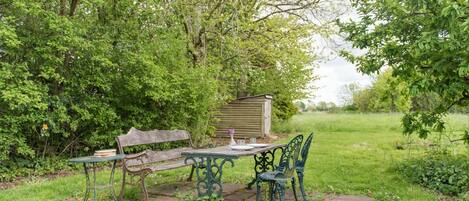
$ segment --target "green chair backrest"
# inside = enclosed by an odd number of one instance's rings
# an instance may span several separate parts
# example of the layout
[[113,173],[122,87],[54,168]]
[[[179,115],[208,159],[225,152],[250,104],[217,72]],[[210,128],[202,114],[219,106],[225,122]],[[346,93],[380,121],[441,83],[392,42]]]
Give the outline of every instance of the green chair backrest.
[[286,147],[284,147],[277,171],[283,174],[283,176],[289,177],[292,176],[295,170],[300,150],[301,145],[303,140],[303,135],[297,135],[288,143]]
[[301,157],[302,158],[298,159],[297,164],[296,163],[297,168],[304,168],[306,161],[307,160],[310,147],[311,143],[312,143],[314,134],[312,133],[311,133],[306,140],[302,148],[301,153]]

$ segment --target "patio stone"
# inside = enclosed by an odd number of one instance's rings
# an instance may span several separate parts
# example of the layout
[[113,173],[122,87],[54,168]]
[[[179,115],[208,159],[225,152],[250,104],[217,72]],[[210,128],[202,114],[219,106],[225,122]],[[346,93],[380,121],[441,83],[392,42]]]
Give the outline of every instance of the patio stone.
[[[162,184],[155,186],[150,186],[148,190],[151,201],[175,201],[180,199],[177,199],[190,194],[195,198],[197,194],[194,183],[188,182],[180,182],[176,183]],[[254,188],[250,190],[244,188],[247,186],[244,184],[226,184],[225,182],[223,192],[225,201],[254,201],[256,197],[256,189]],[[326,195],[324,201],[372,201],[372,199],[368,197],[364,196],[344,195]],[[286,201],[294,201],[294,196],[291,188],[286,188]],[[297,191],[299,200],[302,200],[299,188]],[[264,196],[265,191],[263,191],[261,196]],[[266,188],[267,186],[263,184],[263,188]]]
[[[236,192],[229,195],[225,195],[224,198],[225,201],[242,201],[251,200],[255,200],[256,190],[254,189],[250,190],[244,189],[245,185],[241,185],[243,186],[238,186],[238,188]],[[233,186],[234,188],[234,185]]]
[[326,201],[372,201],[372,199],[370,197],[364,196],[345,195],[336,195],[334,196],[327,196],[325,200]]
[[197,195],[194,184],[190,182],[180,182],[176,183],[167,183],[149,187],[148,190],[149,195],[152,196],[156,195],[174,197],[181,194],[187,194],[192,191],[194,196],[196,196]]
[[234,194],[238,194],[238,192],[243,191],[246,186],[247,185],[241,184],[224,184],[223,187],[223,193],[224,197],[226,197]]

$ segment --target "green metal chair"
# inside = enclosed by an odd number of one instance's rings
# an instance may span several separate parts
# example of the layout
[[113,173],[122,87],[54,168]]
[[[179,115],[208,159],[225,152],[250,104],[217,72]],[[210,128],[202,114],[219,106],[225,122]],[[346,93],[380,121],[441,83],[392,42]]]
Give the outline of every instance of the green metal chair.
[[266,172],[259,175],[256,180],[257,193],[256,197],[256,201],[260,201],[261,183],[264,182],[269,182],[270,201],[275,199],[275,193],[278,193],[281,201],[285,201],[285,193],[286,183],[290,180],[293,187],[293,191],[296,201],[297,197],[295,188],[295,180],[294,173],[296,169],[296,165],[300,150],[301,145],[303,140],[303,135],[298,135],[291,140],[284,149],[278,165],[275,171],[270,172]]
[[[304,177],[304,173],[305,165],[308,155],[311,143],[312,143],[314,134],[312,133],[311,133],[306,140],[302,148],[301,153],[301,158],[297,160],[296,166],[296,170],[300,186],[300,189],[302,194],[303,200],[307,201],[307,197],[304,188],[304,182],[303,184]],[[295,187],[294,185],[293,188]]]

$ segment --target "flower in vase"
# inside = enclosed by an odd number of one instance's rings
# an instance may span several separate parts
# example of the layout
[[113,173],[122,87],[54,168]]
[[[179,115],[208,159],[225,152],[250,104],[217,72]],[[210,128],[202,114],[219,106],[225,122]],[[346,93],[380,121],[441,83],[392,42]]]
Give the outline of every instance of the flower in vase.
[[235,129],[233,128],[229,128],[227,132],[229,134],[227,135],[233,136],[235,133]]

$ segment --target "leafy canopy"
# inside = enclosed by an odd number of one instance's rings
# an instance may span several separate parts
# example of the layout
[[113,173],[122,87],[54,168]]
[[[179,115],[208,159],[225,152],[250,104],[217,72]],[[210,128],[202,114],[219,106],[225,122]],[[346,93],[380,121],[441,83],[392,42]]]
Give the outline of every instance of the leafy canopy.
[[[402,120],[405,134],[418,133],[420,137],[426,138],[432,128],[441,131],[445,127],[442,119],[449,109],[455,105],[464,106],[469,105],[469,2],[462,0],[387,0],[385,1],[354,1],[353,5],[361,19],[354,21],[340,23],[341,31],[347,35],[346,39],[352,43],[354,48],[364,49],[366,53],[359,55],[354,55],[349,52],[343,52],[343,56],[358,66],[360,71],[367,74],[379,73],[383,68],[391,68],[394,76],[409,83],[409,89],[412,97],[423,93],[437,93],[441,99],[437,106],[429,111],[409,111]],[[462,138],[469,142],[468,131]]]
[[309,51],[311,44],[310,37],[312,33],[326,30],[301,16],[318,8],[318,1],[258,0],[240,1],[182,0],[169,1],[153,0],[79,0],[0,0],[0,180],[9,180],[24,168],[34,169],[46,157],[67,157],[87,154],[96,149],[115,146],[115,137],[126,132],[131,126],[143,129],[188,129],[197,145],[204,143],[213,132],[214,113],[219,106],[239,96],[269,93],[274,95],[274,118],[281,120],[290,118],[295,112],[292,100],[306,96],[307,83],[313,78],[310,66],[318,57]]

